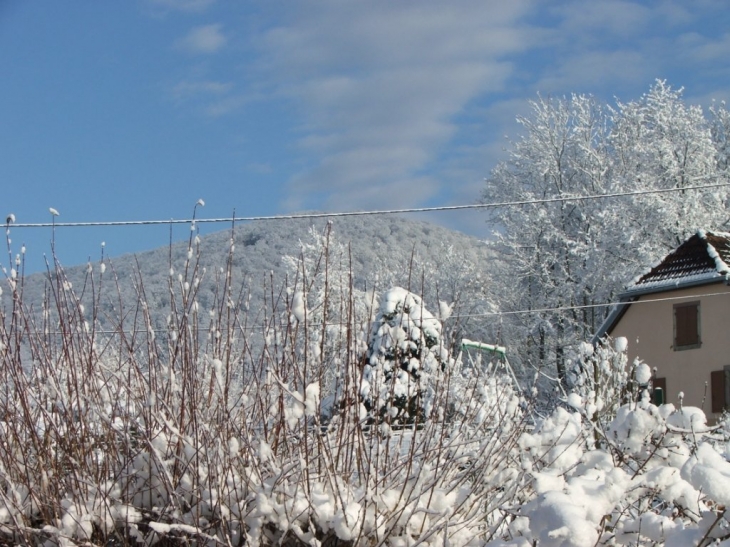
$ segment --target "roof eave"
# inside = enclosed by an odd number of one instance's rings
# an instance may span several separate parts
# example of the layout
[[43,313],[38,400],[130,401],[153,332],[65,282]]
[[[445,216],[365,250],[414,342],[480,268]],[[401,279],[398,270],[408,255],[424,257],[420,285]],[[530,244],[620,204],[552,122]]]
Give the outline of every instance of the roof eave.
[[708,277],[685,280],[680,280],[663,284],[659,284],[647,287],[638,286],[627,290],[619,294],[619,300],[623,300],[649,294],[665,292],[698,286],[718,283],[723,282],[728,282],[727,275],[715,274]]

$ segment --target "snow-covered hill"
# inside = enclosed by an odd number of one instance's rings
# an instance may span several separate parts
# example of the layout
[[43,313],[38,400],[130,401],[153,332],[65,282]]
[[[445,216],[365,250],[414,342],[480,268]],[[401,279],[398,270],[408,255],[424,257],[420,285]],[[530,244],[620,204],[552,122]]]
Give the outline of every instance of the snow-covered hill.
[[[455,311],[474,312],[487,306],[489,253],[485,244],[475,238],[440,226],[393,216],[362,216],[331,219],[322,218],[256,221],[197,238],[193,229],[190,241],[181,241],[150,251],[106,259],[98,320],[102,327],[114,328],[113,321],[135,309],[142,289],[156,328],[162,328],[170,310],[169,283],[183,273],[190,247],[193,253],[188,268],[197,264],[201,281],[196,298],[203,311],[214,301],[222,268],[232,259],[232,284],[234,293],[247,296],[250,310],[255,310],[263,305],[265,294],[277,294],[285,285],[294,283],[294,273],[283,256],[300,257],[303,244],[313,242],[312,231],[322,234],[331,221],[331,243],[347,248],[355,288],[383,291],[395,285],[410,287],[416,294],[423,294],[428,305],[438,307],[437,300],[456,304]],[[97,293],[99,288],[100,263],[64,267],[65,276],[85,303],[90,303],[89,270],[94,273]],[[42,300],[49,278],[47,274],[35,274],[24,279],[24,302],[38,305]]]

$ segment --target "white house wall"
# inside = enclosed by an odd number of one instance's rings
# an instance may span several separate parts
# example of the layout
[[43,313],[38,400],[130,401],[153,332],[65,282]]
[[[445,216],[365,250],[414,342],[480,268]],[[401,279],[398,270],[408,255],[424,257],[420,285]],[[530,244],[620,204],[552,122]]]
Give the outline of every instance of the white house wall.
[[[684,405],[701,407],[709,417],[718,417],[711,414],[710,372],[730,365],[730,288],[722,282],[642,296],[638,301],[631,304],[610,334],[613,338],[622,336],[627,338],[630,363],[637,357],[653,368],[657,367],[657,376],[666,378],[666,402],[677,405],[679,392],[684,392]],[[673,316],[674,304],[693,301],[700,301],[700,327],[701,347],[676,351],[673,348],[674,321]],[[676,297],[682,297],[676,300],[661,300]]]

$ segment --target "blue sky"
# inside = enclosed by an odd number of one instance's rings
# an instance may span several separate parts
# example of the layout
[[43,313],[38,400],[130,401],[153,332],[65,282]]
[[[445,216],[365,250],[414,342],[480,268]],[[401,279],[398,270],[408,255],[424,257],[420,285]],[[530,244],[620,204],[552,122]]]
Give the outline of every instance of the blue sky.
[[[273,215],[305,210],[344,211],[472,203],[478,199],[483,178],[504,155],[505,135],[516,135],[515,115],[527,113],[527,100],[543,95],[590,93],[606,101],[637,99],[658,78],[685,89],[686,101],[706,105],[713,99],[730,99],[730,11],[725,0],[675,2],[494,0],[314,1],[133,0],[122,2],[76,2],[5,0],[0,3],[0,159],[1,215],[15,214],[18,223],[50,222],[49,206],[60,211],[59,222],[189,218],[199,197],[206,201],[200,217]],[[56,230],[56,249],[65,266],[98,258],[102,240],[111,256],[159,247],[169,242],[169,227],[149,228],[69,228]],[[39,270],[50,249],[51,229],[18,228],[11,231],[13,250],[26,243],[29,271]],[[481,214],[433,214],[424,218],[485,238],[490,233]],[[186,227],[174,227],[173,239],[186,238]],[[219,224],[203,230],[226,229]]]

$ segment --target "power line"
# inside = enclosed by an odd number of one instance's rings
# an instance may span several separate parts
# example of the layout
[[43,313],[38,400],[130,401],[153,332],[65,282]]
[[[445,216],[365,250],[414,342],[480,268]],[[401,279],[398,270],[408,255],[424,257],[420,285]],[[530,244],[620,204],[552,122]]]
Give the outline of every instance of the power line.
[[571,202],[668,193],[681,191],[713,189],[730,186],[730,182],[718,183],[683,187],[588,195],[584,196],[562,196],[551,198],[507,201],[501,202],[429,207],[322,213],[308,213],[285,215],[239,217],[233,216],[225,218],[201,218],[133,221],[65,222],[21,223],[8,224],[7,227],[22,228],[43,228],[139,226],[205,223],[230,223],[259,221],[328,218],[415,213],[454,211],[498,208],[566,202]]
[[487,312],[479,314],[468,314],[457,316],[461,318],[482,317],[515,315],[538,313],[560,312],[609,307],[625,305],[645,304],[679,300],[696,299],[701,297],[722,296],[730,296],[730,292],[717,292],[692,295],[657,298],[643,300],[615,302],[569,306],[546,308],[539,308],[523,310],[516,310],[500,312]]
[[[515,310],[499,312],[488,312],[472,314],[456,314],[443,321],[454,319],[497,317],[513,315],[522,315],[563,312],[628,305],[648,304],[691,299],[695,299],[703,297],[730,296],[730,291],[725,292],[718,292],[648,299],[644,300],[611,302],[594,304]],[[133,330],[117,330],[96,329],[92,332],[99,334],[109,335],[125,333],[125,335],[140,334],[151,332],[157,334],[170,333],[174,332],[179,333],[176,329],[164,328],[141,328]],[[281,327],[282,323],[277,324],[244,326],[240,324],[233,329],[236,331],[265,331]],[[307,328],[320,328],[324,326],[346,326],[347,322],[333,322],[321,323],[307,321]],[[199,325],[197,328],[187,327],[198,332],[214,332],[216,329]],[[62,331],[44,332],[44,334],[61,335]],[[355,322],[363,325],[371,323],[370,320]],[[297,328],[296,324],[292,323],[292,327]]]

